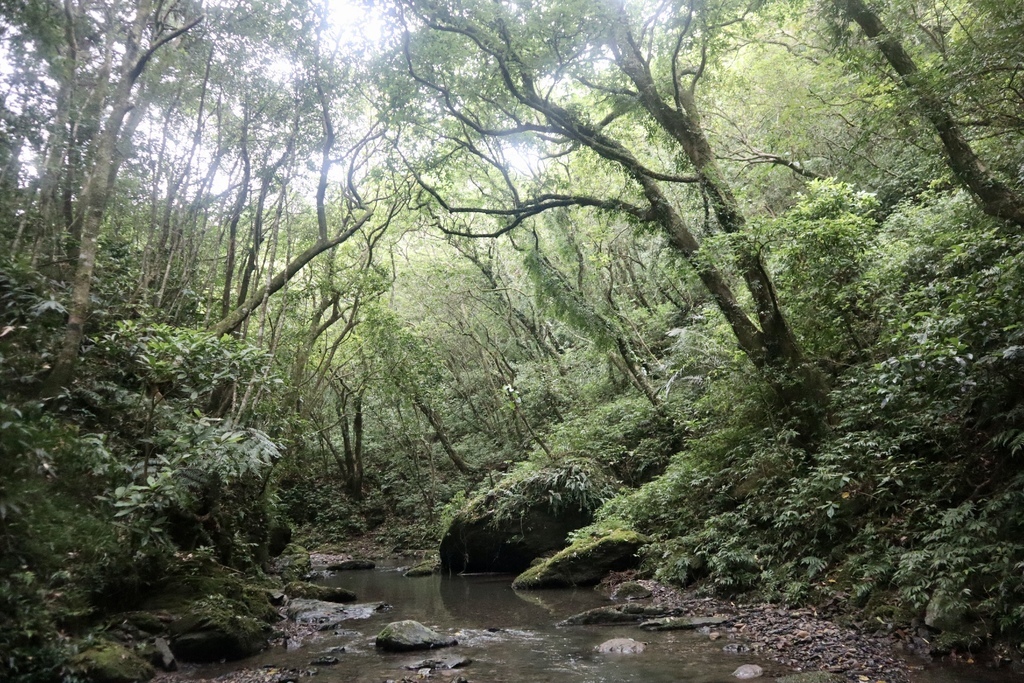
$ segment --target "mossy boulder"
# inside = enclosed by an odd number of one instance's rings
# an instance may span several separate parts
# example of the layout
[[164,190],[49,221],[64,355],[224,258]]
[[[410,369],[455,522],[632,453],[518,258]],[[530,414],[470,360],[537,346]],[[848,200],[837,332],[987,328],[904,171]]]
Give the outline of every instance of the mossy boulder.
[[309,551],[303,547],[291,542],[273,562],[273,570],[279,574],[286,583],[301,580],[312,572],[312,566]]
[[457,641],[452,637],[443,635],[413,620],[404,620],[388,624],[376,637],[376,646],[386,651],[397,652],[431,649],[456,645]]
[[192,662],[205,662],[240,659],[256,654],[265,647],[271,633],[269,622],[250,615],[239,609],[241,604],[221,596],[210,596],[193,602],[186,614],[171,624],[169,630],[171,637],[170,647],[175,656],[180,660]]
[[161,590],[148,598],[143,606],[147,609],[174,617],[167,628],[172,652],[179,660],[198,662],[238,659],[260,652],[269,638],[272,624],[280,619],[278,612],[270,603],[266,585],[251,583],[242,575],[206,559],[193,559],[179,563]]
[[627,581],[616,587],[611,596],[612,600],[623,601],[630,601],[650,598],[653,594],[650,588],[636,581]]
[[339,603],[354,602],[357,598],[355,593],[342,587],[326,586],[299,581],[295,581],[286,585],[284,591],[289,597],[309,599],[328,602]]
[[411,578],[429,576],[439,573],[441,570],[441,565],[439,561],[435,559],[423,561],[404,572],[403,576]]
[[151,679],[155,674],[154,667],[126,647],[113,642],[102,642],[91,646],[72,658],[69,664],[70,670],[78,677],[94,683],[134,683]]
[[631,530],[616,530],[607,534],[578,541],[541,563],[525,571],[514,580],[512,586],[516,589],[532,589],[595,585],[609,573],[637,567],[639,561],[636,554],[639,548],[648,541],[645,537]]
[[592,522],[594,512],[615,490],[610,478],[589,461],[569,460],[555,466],[541,467],[529,464],[509,475],[493,489],[470,500],[453,518],[443,536],[439,550],[442,569],[453,572],[523,572],[534,559],[565,547],[568,534]]

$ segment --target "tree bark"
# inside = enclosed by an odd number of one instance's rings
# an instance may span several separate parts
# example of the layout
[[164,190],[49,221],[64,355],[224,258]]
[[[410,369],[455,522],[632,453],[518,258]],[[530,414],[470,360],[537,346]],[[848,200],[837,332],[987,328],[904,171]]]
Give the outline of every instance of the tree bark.
[[457,452],[452,445],[439,415],[417,395],[413,397],[413,402],[415,406],[427,419],[434,431],[443,448],[453,463],[460,472],[464,474],[470,474],[472,470],[461,456]]
[[238,329],[256,307],[267,297],[271,296],[281,289],[307,264],[319,255],[341,244],[361,228],[373,216],[373,211],[369,210],[345,231],[325,241],[318,241],[296,257],[264,285],[256,289],[244,303],[230,312],[217,323],[208,329],[217,336],[233,332]]
[[944,98],[930,91],[913,59],[896,37],[889,32],[877,14],[861,0],[834,0],[837,9],[860,26],[867,37],[873,41],[886,60],[899,76],[903,85],[916,100],[918,112],[928,120],[936,130],[945,151],[948,165],[963,185],[971,191],[986,214],[1024,227],[1024,199],[1009,186],[994,177],[974,151],[962,130],[955,121]]
[[[153,14],[152,2],[143,0],[139,4],[127,37],[118,80],[112,92],[109,103],[110,111],[97,139],[92,165],[82,195],[80,240],[75,274],[73,278],[68,320],[63,342],[55,360],[53,368],[42,387],[42,396],[52,396],[71,383],[91,306],[91,292],[100,230],[121,162],[117,147],[124,137],[130,137],[146,103],[133,100],[132,94],[138,79],[155,51],[199,23],[201,18],[151,43],[148,49],[143,50],[142,39]],[[125,123],[134,108],[135,119]]]

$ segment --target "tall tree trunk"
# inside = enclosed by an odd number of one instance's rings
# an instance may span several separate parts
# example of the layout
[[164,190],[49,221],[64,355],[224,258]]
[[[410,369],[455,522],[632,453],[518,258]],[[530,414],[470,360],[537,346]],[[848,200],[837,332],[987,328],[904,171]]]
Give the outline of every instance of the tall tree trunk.
[[324,242],[318,241],[297,256],[263,286],[257,288],[245,302],[231,311],[218,322],[208,329],[217,336],[230,333],[238,329],[256,307],[267,297],[271,296],[281,289],[307,264],[320,254],[341,244],[361,228],[373,216],[373,211],[369,210],[346,230]]
[[[70,384],[73,377],[91,306],[90,296],[97,254],[99,233],[122,159],[117,152],[117,146],[126,136],[130,136],[141,117],[145,102],[133,101],[132,93],[136,83],[155,51],[199,23],[199,19],[153,42],[144,50],[141,42],[153,13],[151,0],[140,0],[127,40],[118,81],[112,91],[109,103],[110,111],[97,140],[92,166],[82,195],[81,226],[81,238],[76,269],[72,283],[72,294],[64,339],[51,372],[43,384],[42,395],[51,397]],[[135,119],[125,126],[125,120],[134,108]]]
[[248,200],[251,176],[251,161],[248,148],[248,134],[250,123],[250,110],[247,102],[244,111],[240,142],[239,143],[243,169],[241,182],[228,224],[227,247],[224,270],[225,276],[221,302],[221,318],[226,317],[231,310],[231,295],[233,291],[233,281],[237,244],[237,234],[238,226]]
[[413,402],[415,406],[426,418],[433,429],[444,450],[458,470],[464,474],[470,474],[472,470],[465,461],[457,452],[452,445],[448,436],[446,430],[440,417],[432,407],[425,403],[419,395],[413,396]]
[[881,19],[861,0],[834,0],[837,9],[859,25],[867,37],[873,41],[886,60],[899,76],[903,85],[916,100],[918,113],[927,119],[935,129],[946,153],[947,163],[956,176],[974,195],[985,213],[1024,227],[1024,199],[1009,186],[994,177],[974,151],[963,132],[954,119],[944,98],[930,90],[913,59],[896,37],[888,31]]

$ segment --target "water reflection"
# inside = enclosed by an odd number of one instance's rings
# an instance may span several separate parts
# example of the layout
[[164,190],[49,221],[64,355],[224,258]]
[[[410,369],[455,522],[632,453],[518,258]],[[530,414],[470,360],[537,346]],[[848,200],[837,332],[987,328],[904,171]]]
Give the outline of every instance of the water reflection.
[[[471,681],[485,683],[736,683],[731,673],[741,664],[759,664],[767,670],[766,680],[785,671],[773,663],[747,655],[729,655],[703,635],[684,631],[653,633],[642,632],[632,626],[558,628],[554,624],[570,615],[608,602],[606,598],[592,589],[515,592],[510,587],[511,577],[493,575],[404,578],[398,570],[344,571],[325,582],[355,590],[361,602],[384,601],[394,606],[389,612],[375,614],[365,621],[345,622],[343,631],[324,634],[293,651],[277,648],[245,661],[196,668],[195,677],[211,678],[236,669],[262,667],[309,669],[313,660],[327,652],[337,655],[339,662],[333,666],[318,666],[317,683],[379,683],[417,675],[405,668],[424,658],[460,656],[474,660],[463,674]],[[387,622],[411,618],[459,638],[459,646],[429,653],[388,654],[377,651],[373,643],[375,635]],[[595,646],[614,637],[630,637],[649,643],[645,652],[638,655],[608,655],[596,653]],[[972,679],[950,669],[915,673],[913,683],[965,683]],[[427,681],[445,679],[433,674]],[[1012,678],[995,676],[1005,682]]]

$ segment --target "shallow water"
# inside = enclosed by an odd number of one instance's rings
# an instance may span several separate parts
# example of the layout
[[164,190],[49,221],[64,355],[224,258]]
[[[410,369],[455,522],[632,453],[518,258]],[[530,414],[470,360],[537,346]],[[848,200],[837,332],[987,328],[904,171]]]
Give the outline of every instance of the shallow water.
[[[767,669],[772,665],[754,656],[723,654],[721,642],[713,643],[704,635],[686,631],[644,633],[632,625],[556,627],[558,620],[609,601],[591,588],[518,592],[511,590],[509,575],[405,577],[397,570],[344,571],[322,583],[354,589],[361,602],[384,601],[395,607],[362,620],[345,622],[337,635],[329,631],[291,652],[277,647],[243,662],[204,666],[195,673],[211,677],[237,669],[266,666],[308,669],[315,658],[327,654],[339,657],[338,665],[314,667],[320,672],[314,680],[324,683],[374,683],[416,674],[404,668],[422,659],[462,656],[473,660],[463,673],[470,680],[491,683],[677,683],[733,683],[732,672],[741,664],[759,664]],[[399,654],[378,652],[373,638],[388,622],[409,618],[456,637],[460,644],[440,650]],[[649,644],[642,655],[608,655],[595,652],[596,645],[615,637],[631,637]],[[344,646],[345,652],[332,651]]]
[[[463,673],[469,680],[491,683],[736,683],[732,673],[741,664],[759,664],[769,676],[787,672],[779,665],[748,654],[729,654],[722,651],[724,639],[713,643],[706,635],[689,631],[643,632],[632,625],[556,627],[557,622],[573,614],[610,602],[593,588],[518,592],[511,590],[509,575],[405,577],[393,568],[343,572],[322,582],[328,585],[339,585],[355,591],[361,602],[385,601],[394,607],[365,619],[345,622],[337,631],[327,631],[295,649],[274,648],[246,661],[202,666],[194,674],[209,678],[241,668],[275,667],[318,670],[317,683],[375,683],[417,674],[405,668],[423,659],[459,656],[473,660]],[[373,638],[388,622],[411,618],[459,640],[458,646],[433,651],[396,654],[377,651]],[[913,673],[914,683],[972,683],[980,681],[1004,682],[1022,679],[973,667],[962,668],[933,667]],[[647,651],[638,655],[608,655],[595,652],[596,645],[619,636],[647,642]],[[310,665],[315,658],[326,655],[338,657],[337,665]]]

